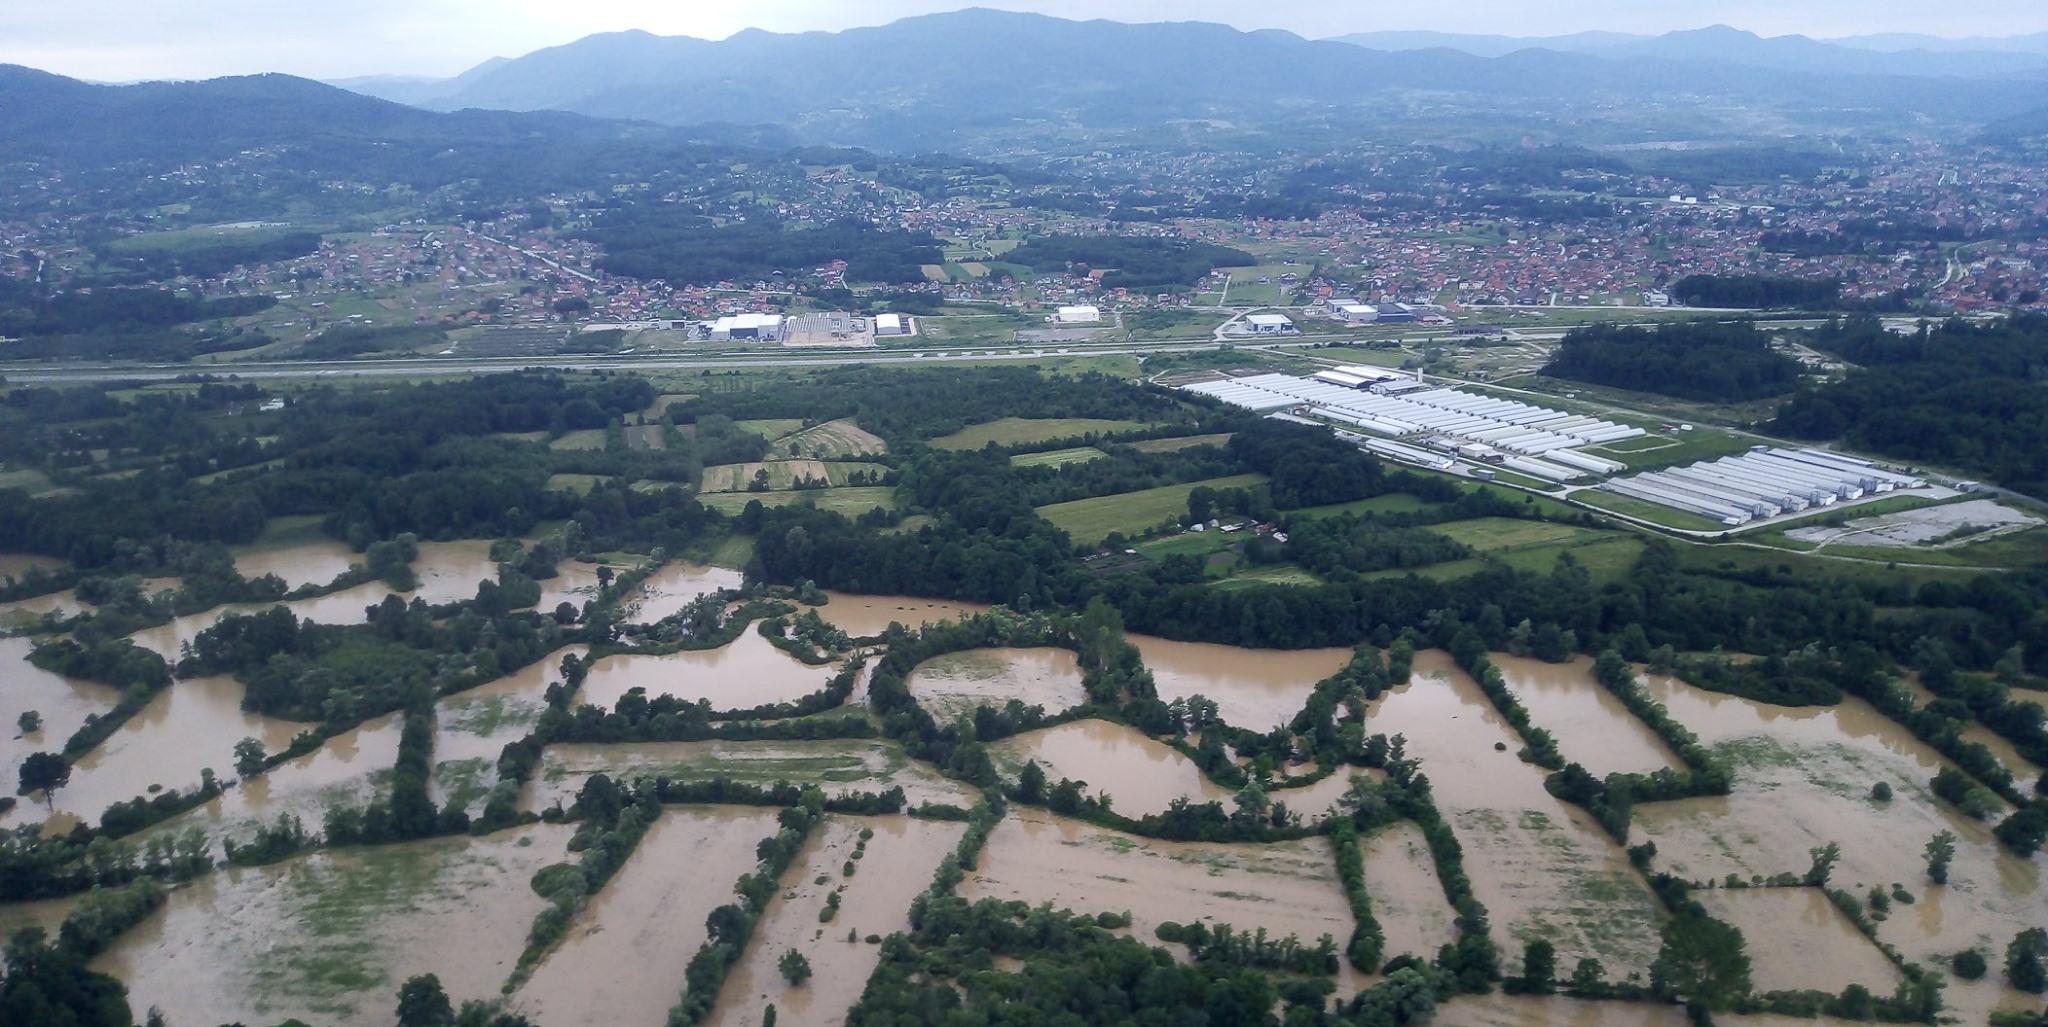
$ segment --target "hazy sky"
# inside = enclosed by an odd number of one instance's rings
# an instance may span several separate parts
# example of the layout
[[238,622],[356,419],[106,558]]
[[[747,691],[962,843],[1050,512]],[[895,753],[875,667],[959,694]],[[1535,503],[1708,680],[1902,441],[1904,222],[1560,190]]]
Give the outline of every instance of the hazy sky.
[[[452,74],[494,55],[513,56],[596,32],[634,28],[718,39],[749,26],[789,32],[880,24],[903,16],[966,6],[964,0],[353,0],[0,0],[0,63],[18,63],[79,77],[115,81],[280,71],[327,78],[374,73]],[[1330,0],[1263,5],[1234,0],[983,0],[983,6],[1129,21],[1192,20],[1223,22],[1242,28],[1282,28],[1313,37],[1383,29],[1416,29],[1530,35],[1601,29],[1650,33],[1722,22],[1766,34],[1842,35],[1875,32],[1923,32],[1947,36],[2004,35],[2048,31],[2048,5],[2039,0],[1711,0],[1467,0],[1439,5],[1400,0]]]

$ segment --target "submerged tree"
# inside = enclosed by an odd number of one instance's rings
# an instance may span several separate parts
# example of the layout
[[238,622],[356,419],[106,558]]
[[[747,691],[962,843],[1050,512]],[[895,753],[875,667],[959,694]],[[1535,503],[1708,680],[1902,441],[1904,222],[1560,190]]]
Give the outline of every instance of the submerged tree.
[[1934,884],[1946,884],[1948,879],[1948,870],[1956,850],[1956,837],[1951,831],[1943,830],[1931,837],[1924,850],[1927,861],[1927,875]]
[[793,986],[800,986],[812,976],[812,969],[807,958],[795,949],[790,949],[785,952],[778,962],[778,968],[783,977]]
[[19,768],[19,783],[18,794],[27,795],[38,790],[43,793],[46,804],[53,808],[53,793],[67,784],[71,773],[71,765],[59,755],[46,752],[35,752],[26,757]]

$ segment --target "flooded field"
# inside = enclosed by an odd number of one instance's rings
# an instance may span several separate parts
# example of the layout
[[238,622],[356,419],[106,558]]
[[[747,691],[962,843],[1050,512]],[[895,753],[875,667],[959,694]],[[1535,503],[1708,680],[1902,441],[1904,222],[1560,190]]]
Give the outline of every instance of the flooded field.
[[[814,828],[802,855],[792,864],[775,899],[758,925],[742,958],[729,975],[708,1023],[725,1027],[760,1027],[764,1006],[775,1004],[780,1022],[832,1026],[845,1023],[847,1010],[857,1002],[880,957],[880,947],[863,939],[911,929],[907,911],[914,897],[927,886],[942,857],[954,849],[965,829],[963,824],[900,817],[832,817]],[[787,985],[775,963],[792,948],[804,954],[815,974],[799,988]],[[862,829],[873,831],[853,878],[843,876],[842,865],[853,858]],[[818,918],[828,893],[841,888],[839,911],[828,924]]]
[[554,652],[535,663],[484,685],[441,699],[435,712],[434,773],[429,794],[438,805],[453,801],[475,812],[497,780],[496,762],[505,745],[528,735],[545,709],[544,693],[549,685],[561,680],[561,663],[566,656],[586,657],[588,646],[573,645]]
[[[1179,843],[1141,838],[1061,818],[1040,810],[1014,807],[989,838],[977,871],[968,874],[957,892],[970,901],[986,897],[1051,904],[1083,913],[1130,912],[1133,918],[1131,934],[1148,944],[1157,944],[1154,931],[1162,921],[1224,923],[1249,932],[1263,927],[1275,939],[1291,935],[1312,946],[1327,933],[1342,947],[1353,925],[1327,840],[1319,837],[1273,844]],[[1348,963],[1340,971],[1340,992],[1353,990]]]
[[1629,712],[1619,699],[1593,679],[1591,659],[1582,656],[1562,665],[1497,653],[1490,655],[1511,690],[1529,712],[1532,723],[1553,733],[1566,760],[1576,761],[1598,778],[1617,772],[1648,773],[1660,768],[1682,768],[1681,762],[1649,727]]
[[234,559],[237,571],[245,578],[253,579],[271,575],[279,576],[291,589],[308,584],[325,585],[347,571],[353,564],[362,562],[363,556],[340,541],[322,538],[309,538],[284,546],[270,547],[259,544],[236,553]]
[[11,602],[0,603],[0,631],[17,629],[50,613],[56,613],[62,616],[74,616],[89,608],[69,590]]
[[893,622],[914,628],[926,623],[961,619],[987,611],[990,607],[985,604],[960,601],[926,599],[898,596],[879,596],[857,595],[828,591],[829,603],[816,609],[821,618],[857,638],[880,635]]
[[1344,667],[1351,660],[1351,650],[1337,648],[1299,651],[1257,650],[1213,644],[1181,642],[1134,634],[1130,638],[1140,651],[1144,662],[1155,678],[1160,698],[1168,702],[1198,693],[1216,702],[1223,719],[1230,725],[1265,732],[1290,720],[1302,708],[1314,685]]
[[1443,893],[1429,848],[1419,828],[1407,820],[1380,830],[1360,841],[1367,892],[1386,938],[1385,957],[1389,959],[1405,953],[1432,960],[1440,946],[1456,941],[1455,915]]
[[744,783],[768,785],[781,781],[820,785],[830,796],[852,792],[878,792],[900,785],[913,806],[926,801],[972,806],[978,794],[968,786],[944,777],[928,765],[912,762],[897,744],[876,740],[830,740],[826,741],[641,743],[606,745],[571,744],[549,747],[532,786],[529,808],[539,810],[555,804],[570,805],[586,777],[599,771],[626,780],[641,776],[701,780],[722,775]]
[[39,568],[47,572],[59,570],[66,565],[66,561],[57,558],[31,554],[0,552],[0,581],[10,578],[21,578],[32,568]]
[[125,981],[133,1008],[161,1007],[171,1024],[274,1023],[292,1017],[337,1027],[389,1024],[399,984],[414,974],[435,972],[453,997],[494,997],[523,946],[527,925],[544,902],[527,884],[534,872],[563,858],[572,827],[538,825],[479,839],[460,838],[312,854],[267,867],[225,869],[177,890],[164,908],[127,933],[92,966]]
[[460,540],[449,542],[424,542],[419,544],[419,552],[411,567],[418,582],[418,589],[404,595],[409,599],[416,597],[436,605],[473,598],[481,581],[497,577],[497,566],[489,557],[491,543],[487,540]]
[[1712,889],[1695,892],[1695,897],[1716,917],[1742,930],[1750,957],[1752,986],[1757,992],[1816,988],[1836,993],[1850,984],[1861,984],[1877,994],[1889,994],[1901,978],[1898,970],[1818,888],[1774,888],[1735,890]]
[[834,665],[811,667],[779,649],[750,627],[729,645],[713,650],[687,651],[658,656],[633,654],[609,656],[594,663],[578,695],[578,702],[610,708],[632,688],[644,688],[650,698],[666,694],[690,701],[707,700],[715,710],[730,710],[791,701],[820,690],[838,670]]
[[[66,678],[37,668],[26,660],[33,647],[32,639],[17,637],[0,637],[0,774],[8,786],[2,794],[12,794],[22,760],[35,751],[61,751],[66,739],[83,724],[88,716],[102,714],[114,707],[121,697],[116,688]],[[41,819],[41,803],[24,798],[4,823],[19,822],[16,818]],[[42,719],[40,729],[24,736],[17,725],[22,714],[33,710]]]
[[[1461,996],[1439,1006],[1431,1024],[1435,1027],[1687,1027],[1691,1022],[1680,1005],[1582,1000],[1559,996],[1514,996],[1497,993],[1481,996]],[[1742,1024],[1748,1027],[1776,1027],[1761,1020],[1716,1013],[1716,1023]],[[1817,1021],[1800,1020],[1791,1022],[1810,1025]]]
[[722,589],[739,588],[743,581],[743,574],[739,570],[709,566],[673,563],[664,566],[644,582],[637,597],[626,600],[625,611],[630,621],[636,623],[652,623],[682,610],[687,604],[704,595]]
[[[1965,740],[1983,745],[2010,771],[2023,790],[2029,782],[2038,778],[2044,770],[2021,755],[2011,741],[1973,718],[1964,725],[1962,736]],[[1921,705],[1934,701],[1935,696],[1921,684],[1916,673],[1898,680]]]
[[755,865],[755,843],[776,833],[776,809],[744,807],[684,807],[665,810],[618,872],[572,922],[561,944],[551,952],[514,996],[513,1005],[540,1024],[660,1024],[682,993],[684,968],[706,937],[705,917],[716,907],[736,900],[731,886]]
[[276,766],[264,774],[238,784],[204,806],[162,824],[148,832],[181,831],[196,824],[217,842],[226,837],[247,841],[260,823],[272,823],[283,811],[298,815],[310,831],[317,831],[327,808],[339,802],[361,805],[386,792],[396,757],[401,724],[399,716],[391,713],[328,740],[319,749]]
[[1585,813],[1552,797],[1543,787],[1543,771],[1517,759],[1518,738],[1492,708],[1476,685],[1439,650],[1417,653],[1412,681],[1391,691],[1367,713],[1373,732],[1406,735],[1408,754],[1419,759],[1434,788],[1437,803],[1459,837],[1476,895],[1489,908],[1496,940],[1512,959],[1530,937],[1547,937],[1556,945],[1559,966],[1570,967],[1586,955],[1600,959],[1612,978],[1647,970],[1659,947],[1660,908],[1621,850]]
[[[70,782],[55,796],[55,808],[94,823],[109,805],[144,795],[152,785],[189,790],[202,782],[202,770],[210,767],[223,782],[236,777],[232,749],[243,737],[256,737],[270,753],[283,749],[306,725],[245,713],[240,708],[244,687],[227,676],[180,680],[162,693],[99,747],[75,761]],[[20,813],[42,814],[41,806],[32,804]]]
[[[1384,779],[1384,772],[1346,766],[1312,784],[1289,788],[1273,788],[1268,790],[1268,797],[1277,803],[1284,803],[1290,811],[1301,814],[1305,822],[1311,822],[1324,815],[1350,791],[1353,777],[1361,774],[1374,779]],[[1314,764],[1299,767],[1297,776],[1315,770]]]
[[1087,701],[1075,653],[1057,648],[1002,648],[965,651],[941,656],[920,664],[907,681],[918,701],[941,723],[985,705],[999,710],[1011,699],[1043,708],[1052,715]]
[[229,613],[246,614],[260,612],[274,605],[287,606],[299,619],[327,624],[354,624],[367,620],[367,610],[381,601],[391,590],[383,583],[374,581],[320,597],[281,604],[264,603],[231,605],[177,617],[161,625],[140,630],[129,636],[137,645],[155,652],[174,664],[180,656],[181,647]]
[[1197,804],[1213,800],[1229,805],[1234,792],[1208,780],[1194,763],[1178,751],[1128,726],[1087,718],[1016,736],[990,745],[990,754],[999,768],[1012,778],[1027,760],[1036,760],[1050,784],[1068,778],[1085,783],[1084,794],[1109,793],[1114,811],[1134,818],[1165,811],[1174,799],[1185,797]]
[[[1931,962],[1973,945],[1998,953],[2019,929],[2048,921],[2048,889],[2042,881],[2043,856],[2021,861],[1998,846],[1986,825],[1962,816],[1930,796],[1927,782],[1946,761],[1866,703],[1852,698],[1835,707],[1790,709],[1705,691],[1666,676],[1647,677],[1650,691],[1734,767],[1736,783],[1732,795],[1637,806],[1633,840],[1654,840],[1659,848],[1658,866],[1695,880],[1804,871],[1809,849],[1834,842],[1842,848],[1830,884],[1860,895],[1875,885],[1904,884],[1918,901],[1897,906],[1878,934],[1912,959]],[[1941,829],[1959,836],[1948,886],[1932,886],[1925,880],[1922,847]],[[1953,989],[1948,999],[1975,1023],[2007,996],[1999,986]],[[1882,804],[1868,798],[1872,785],[1881,781],[1891,785],[1895,798]]]
[[[552,612],[561,603],[566,601],[580,610],[583,605],[595,597],[600,587],[597,572],[600,564],[588,564],[572,560],[562,560],[557,566],[556,576],[540,582],[541,596],[534,609],[544,612]],[[625,569],[624,565],[610,564],[614,572]]]

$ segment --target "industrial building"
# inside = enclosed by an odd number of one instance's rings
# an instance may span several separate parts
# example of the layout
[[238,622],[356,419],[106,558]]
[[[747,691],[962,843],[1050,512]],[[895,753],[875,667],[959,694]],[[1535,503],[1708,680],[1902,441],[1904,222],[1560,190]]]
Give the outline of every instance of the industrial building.
[[[1362,437],[1404,441],[1403,450],[1427,454],[1426,466],[1448,461],[1446,456],[1492,464],[1550,481],[1567,482],[1624,469],[1621,464],[1575,451],[1579,447],[1643,435],[1643,429],[1481,395],[1431,387],[1415,377],[1383,368],[1345,366],[1304,379],[1274,373],[1185,386],[1186,390],[1259,412],[1293,410]],[[1389,456],[1398,454],[1369,446]]]
[[1923,487],[1924,480],[1889,471],[1868,462],[1820,450],[1756,447],[1748,452],[1701,463],[1663,469],[1605,482],[1600,488],[1731,525],[1812,509],[1891,490]]
[[877,314],[873,319],[873,334],[877,337],[898,337],[910,334],[910,326],[908,316],[891,313]]
[[781,315],[771,314],[745,313],[721,317],[706,326],[708,337],[714,341],[776,341],[781,339],[784,319]]
[[1254,334],[1286,334],[1295,333],[1297,329],[1293,321],[1284,315],[1267,313],[1255,313],[1247,316],[1245,320],[1250,331]]
[[1333,314],[1340,320],[1348,324],[1359,325],[1375,323],[1379,320],[1380,314],[1378,308],[1370,305],[1354,303],[1337,304],[1333,309]]
[[1054,316],[1054,322],[1063,325],[1099,324],[1103,317],[1098,307],[1090,305],[1059,306]]

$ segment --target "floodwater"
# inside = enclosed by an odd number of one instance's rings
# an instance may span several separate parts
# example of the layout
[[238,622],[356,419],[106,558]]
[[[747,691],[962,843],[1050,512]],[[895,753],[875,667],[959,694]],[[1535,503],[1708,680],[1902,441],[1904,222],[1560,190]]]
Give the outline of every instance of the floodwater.
[[413,592],[403,594],[408,600],[417,597],[436,605],[475,598],[480,581],[497,579],[497,567],[488,554],[492,543],[487,540],[460,540],[448,542],[420,542],[418,555],[411,565],[419,587]]
[[925,599],[911,597],[858,595],[827,591],[829,603],[816,609],[821,618],[857,638],[878,636],[893,622],[914,629],[924,624],[942,621],[955,621],[987,611],[990,607],[986,604],[961,601]]
[[1366,886],[1375,917],[1386,936],[1385,960],[1405,953],[1432,960],[1441,946],[1456,941],[1455,915],[1442,891],[1431,853],[1419,827],[1405,820],[1378,830],[1360,842]]
[[564,601],[580,610],[585,603],[595,598],[600,588],[597,572],[600,566],[611,566],[615,573],[626,568],[620,565],[585,564],[571,559],[558,562],[556,576],[540,582],[541,596],[535,607],[538,611],[551,613]]
[[[1688,1027],[1690,1021],[1679,1005],[1626,1002],[1581,1000],[1560,996],[1512,996],[1497,992],[1482,996],[1460,996],[1439,1006],[1430,1023],[1435,1027]],[[1715,1022],[1763,1027],[1764,1022],[1717,1013]],[[1569,974],[1570,966],[1561,964],[1560,972]],[[1812,1025],[1817,1021],[1799,1020],[1800,1024]]]
[[561,680],[561,663],[566,656],[586,657],[588,646],[570,645],[506,676],[440,700],[436,708],[434,750],[435,771],[429,795],[440,806],[453,801],[474,813],[497,781],[496,762],[505,745],[528,735],[545,709],[544,693],[549,685]]
[[1693,894],[1714,916],[1743,932],[1751,965],[1752,987],[1758,992],[1814,988],[1837,993],[1850,984],[1860,984],[1880,995],[1890,994],[1900,979],[1899,970],[1862,934],[1819,888],[1703,889]]
[[531,789],[530,809],[540,810],[556,804],[569,807],[587,776],[601,771],[617,779],[666,776],[679,780],[702,780],[723,776],[747,784],[770,785],[779,781],[819,785],[828,795],[884,791],[893,786],[902,786],[912,807],[926,801],[971,807],[979,795],[972,788],[942,776],[927,764],[913,762],[896,743],[878,740],[824,740],[816,741],[734,742],[723,741],[608,744],[567,744],[548,747]]
[[938,720],[945,723],[982,705],[1000,709],[1011,699],[1042,707],[1051,715],[1087,701],[1080,668],[1072,651],[1055,648],[995,648],[952,653],[920,663],[907,681],[918,701]]
[[414,974],[435,973],[455,1000],[495,997],[522,949],[528,925],[545,902],[527,886],[536,870],[565,858],[570,825],[536,825],[477,839],[459,838],[309,854],[267,867],[225,869],[175,891],[165,908],[122,936],[92,967],[123,979],[133,1008],[161,1007],[170,1023],[276,1022],[293,1017],[337,1027],[390,1024],[397,988]]
[[[830,817],[813,829],[800,858],[792,863],[771,906],[757,926],[741,961],[733,967],[708,1023],[730,1027],[758,1027],[764,1006],[775,1004],[779,1021],[833,1027],[845,1023],[847,1010],[858,1001],[880,957],[880,945],[867,943],[865,937],[910,930],[908,907],[929,883],[941,859],[955,848],[965,829],[964,824],[899,817]],[[790,948],[804,953],[814,973],[801,987],[788,986],[775,964]],[[842,867],[852,856],[863,828],[874,831],[852,878],[843,877]],[[840,910],[829,924],[818,920],[828,892],[842,888]],[[849,942],[849,930],[859,937]],[[814,883],[822,874],[825,885]]]
[[350,569],[351,565],[363,562],[363,556],[344,543],[329,539],[318,539],[275,548],[250,549],[237,553],[234,558],[236,569],[245,578],[254,579],[271,573],[285,581],[288,587],[295,588],[308,584],[324,585]]
[[1015,736],[990,745],[990,755],[1013,777],[1027,760],[1036,760],[1045,773],[1049,785],[1067,777],[1085,784],[1084,795],[1110,794],[1113,811],[1132,817],[1164,812],[1175,799],[1184,797],[1197,804],[1215,800],[1229,808],[1234,792],[1210,781],[1188,757],[1128,726],[1095,719],[1085,719]]
[[55,940],[63,921],[83,896],[81,894],[37,901],[0,904],[0,939],[9,938],[24,928],[37,927],[43,929],[49,938]]
[[109,805],[145,795],[152,784],[187,791],[199,785],[204,768],[212,768],[223,782],[236,777],[232,749],[244,737],[259,738],[268,753],[280,751],[307,725],[246,713],[240,708],[244,686],[225,676],[180,680],[157,696],[100,746],[75,762],[70,782],[55,795],[55,807],[94,824]]
[[328,740],[318,749],[280,764],[264,774],[242,782],[200,808],[162,824],[150,831],[182,831],[193,825],[202,826],[213,839],[233,838],[242,842],[252,837],[259,823],[272,823],[282,812],[297,814],[309,831],[317,833],[327,808],[341,802],[360,805],[388,793],[390,775],[396,758],[402,723],[399,714],[388,714]]
[[1491,654],[1510,690],[1529,712],[1532,723],[1553,733],[1566,759],[1577,762],[1598,778],[1617,772],[1649,773],[1660,768],[1682,769],[1682,764],[1657,734],[1631,713],[1616,696],[1593,680],[1591,658],[1582,656],[1562,665],[1497,653]]
[[719,649],[686,651],[661,656],[632,654],[608,656],[594,663],[578,695],[578,704],[595,704],[609,709],[633,687],[644,688],[650,698],[666,694],[690,701],[708,700],[715,710],[731,710],[796,700],[822,689],[839,669],[833,665],[811,667],[779,649],[750,626],[733,642]]
[[514,1007],[540,1024],[659,1024],[681,996],[684,968],[706,938],[705,919],[714,908],[737,900],[732,886],[755,867],[755,843],[777,832],[776,809],[750,807],[683,807],[666,810],[649,830],[625,864],[574,919],[561,943],[549,954],[513,998]]
[[[1377,780],[1384,778],[1384,771],[1345,766],[1322,779],[1311,784],[1290,788],[1272,788],[1267,791],[1268,798],[1277,803],[1284,803],[1291,812],[1302,814],[1303,822],[1308,823],[1320,818],[1350,792],[1353,777],[1361,775]],[[1315,770],[1314,763],[1298,768],[1297,776]]]
[[32,554],[4,552],[0,552],[0,582],[10,577],[19,578],[26,574],[32,567],[38,567],[46,571],[55,571],[65,567],[66,561],[58,558]]
[[357,624],[367,621],[367,611],[391,592],[382,582],[373,581],[321,597],[285,603],[235,604],[177,617],[163,624],[140,630],[129,636],[136,645],[155,652],[173,664],[181,657],[181,647],[229,613],[246,614],[261,612],[277,605],[286,606],[301,620],[329,624]]
[[1545,935],[1556,945],[1559,965],[1568,968],[1587,955],[1600,959],[1612,977],[1647,971],[1658,949],[1662,911],[1621,850],[1587,814],[1552,797],[1543,787],[1544,771],[1518,759],[1519,740],[1472,681],[1444,652],[1418,652],[1411,681],[1390,691],[1368,711],[1371,732],[1406,735],[1408,755],[1418,758],[1434,789],[1437,804],[1462,842],[1465,865],[1478,898],[1489,910],[1498,945],[1517,958],[1526,939]]
[[1292,651],[1249,649],[1215,644],[1183,642],[1132,634],[1129,640],[1140,650],[1143,661],[1154,677],[1161,700],[1169,702],[1199,694],[1215,702],[1223,719],[1230,725],[1263,732],[1290,721],[1302,709],[1315,684],[1346,666],[1352,657],[1352,650],[1338,648]]
[[[1311,946],[1325,933],[1334,937],[1340,952],[1354,925],[1327,839],[1319,836],[1268,844],[1166,842],[1129,835],[1027,808],[1014,806],[989,837],[977,870],[966,876],[957,892],[970,901],[986,898],[1051,904],[1080,913],[1129,912],[1133,918],[1131,934],[1147,944],[1157,944],[1155,930],[1161,922],[1228,924],[1244,932],[1264,928],[1271,938],[1293,936]],[[1356,989],[1355,973],[1340,957],[1339,992],[1348,994]]]
[[[119,702],[120,692],[110,687],[72,679],[38,669],[26,659],[35,646],[32,640],[24,637],[0,637],[0,781],[4,781],[6,794],[12,794],[21,762],[31,753],[39,751],[57,752],[90,715],[104,714]],[[41,801],[22,797],[3,823],[31,822],[42,817]],[[32,711],[41,715],[41,729],[24,737],[17,726],[22,713]]]
[[[2041,775],[2043,768],[2026,759],[2009,740],[1972,718],[1963,726],[1962,737],[1966,740],[1984,745],[2013,775],[2018,786],[2023,792]],[[1917,673],[1898,680],[1921,705],[1934,701],[1935,697],[1919,680]],[[2018,698],[2026,699],[2026,693],[2017,693]]]
[[0,630],[24,627],[28,621],[36,620],[49,613],[57,613],[63,616],[75,616],[88,608],[70,589],[40,596],[0,604]]
[[653,623],[676,613],[701,596],[723,589],[737,589],[743,582],[743,573],[738,570],[705,565],[673,563],[663,566],[642,584],[637,598],[627,600],[628,618],[633,623]]
[[[1736,780],[1732,795],[1637,806],[1632,840],[1653,840],[1659,848],[1657,866],[1694,880],[1805,871],[1809,849],[1834,842],[1842,847],[1830,884],[1862,896],[1874,885],[1902,884],[1917,897],[1913,905],[1896,904],[1878,933],[1911,959],[1932,964],[1968,946],[2000,953],[2018,930],[2048,922],[2048,889],[2042,881],[2043,856],[2022,861],[1999,847],[1986,825],[1965,817],[1931,797],[1927,782],[1947,761],[1863,701],[1851,698],[1834,707],[1792,709],[1706,691],[1669,677],[1650,675],[1645,685],[1681,720],[1732,764]],[[1947,999],[1968,1021],[1979,1022],[2013,994],[1994,984],[1951,989]],[[1925,880],[1923,848],[1930,836],[1945,829],[1959,836],[1948,886],[1933,886]],[[1886,804],[1868,799],[1871,786],[1881,780],[1892,787],[1895,797]]]

